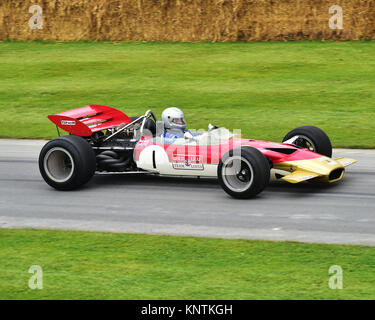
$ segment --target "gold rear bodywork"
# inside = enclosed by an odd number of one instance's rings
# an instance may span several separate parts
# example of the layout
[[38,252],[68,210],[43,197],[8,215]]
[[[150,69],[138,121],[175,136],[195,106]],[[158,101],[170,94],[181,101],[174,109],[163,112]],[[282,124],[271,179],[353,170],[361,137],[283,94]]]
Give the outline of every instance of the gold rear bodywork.
[[288,161],[274,164],[274,169],[278,172],[286,174],[282,178],[282,179],[291,183],[297,183],[308,180],[315,182],[332,183],[340,180],[343,178],[345,171],[345,167],[357,162],[356,160],[348,158],[336,158],[334,159],[324,156],[314,159],[304,160]]

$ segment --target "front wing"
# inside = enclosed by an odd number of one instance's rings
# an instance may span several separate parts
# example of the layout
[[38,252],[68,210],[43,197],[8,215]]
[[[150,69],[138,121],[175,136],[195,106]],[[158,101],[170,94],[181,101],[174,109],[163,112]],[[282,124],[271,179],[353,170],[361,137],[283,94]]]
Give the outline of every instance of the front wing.
[[291,183],[297,183],[309,180],[316,182],[332,183],[340,180],[343,178],[345,171],[345,167],[355,163],[356,160],[342,157],[333,159],[323,156],[315,159],[303,160],[287,161],[274,164],[274,168],[279,174],[283,176],[282,179]]

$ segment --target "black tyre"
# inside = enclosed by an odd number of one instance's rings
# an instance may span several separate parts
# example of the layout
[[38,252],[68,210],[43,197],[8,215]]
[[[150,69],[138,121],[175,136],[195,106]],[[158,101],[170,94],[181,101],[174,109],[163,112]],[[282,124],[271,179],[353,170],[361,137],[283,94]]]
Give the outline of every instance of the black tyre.
[[83,185],[89,181],[95,173],[96,167],[96,158],[95,153],[87,141],[78,136],[70,135],[68,136],[60,137],[49,142],[43,147],[39,157],[39,168],[42,176],[46,183],[58,190],[73,190]]
[[247,199],[255,196],[265,189],[269,182],[270,178],[270,164],[266,157],[257,149],[250,147],[241,147],[241,148],[230,151],[223,156],[218,166],[218,178],[220,184],[226,193],[236,198]]
[[332,156],[332,146],[329,138],[324,131],[317,127],[311,126],[303,126],[295,129],[291,131],[284,137],[283,142],[288,140],[296,136],[300,137],[293,143],[296,145],[302,147],[307,148],[317,153],[330,157]]

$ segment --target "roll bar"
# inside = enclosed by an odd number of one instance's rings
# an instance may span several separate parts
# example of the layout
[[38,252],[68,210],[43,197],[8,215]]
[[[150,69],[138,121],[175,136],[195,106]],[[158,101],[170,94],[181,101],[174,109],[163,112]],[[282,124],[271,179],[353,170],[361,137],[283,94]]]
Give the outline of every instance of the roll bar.
[[155,115],[154,114],[151,109],[150,109],[146,111],[144,115],[127,124],[115,132],[111,135],[107,137],[102,141],[105,142],[122,132],[126,130],[126,129],[139,122],[142,120],[142,123],[140,131],[142,136],[143,130],[144,132],[144,127],[147,119],[151,118],[152,117],[156,123],[157,120]]

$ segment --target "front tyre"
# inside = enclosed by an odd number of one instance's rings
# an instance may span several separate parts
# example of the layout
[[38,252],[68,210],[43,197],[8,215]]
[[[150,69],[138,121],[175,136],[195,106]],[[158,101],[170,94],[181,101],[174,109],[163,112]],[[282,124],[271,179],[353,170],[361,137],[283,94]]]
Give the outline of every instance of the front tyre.
[[219,182],[224,191],[235,198],[247,199],[255,196],[265,189],[269,182],[270,178],[270,164],[266,157],[257,149],[250,147],[242,147],[230,151],[223,156],[220,161],[218,167],[218,176]]
[[59,190],[73,190],[83,185],[89,181],[95,173],[96,167],[96,160],[95,153],[87,141],[80,137],[74,135],[70,135],[55,139],[47,143],[43,148],[39,157],[39,166],[40,172],[44,180],[52,187]]
[[298,136],[298,138],[292,143],[298,146],[305,148],[307,148],[311,151],[330,157],[332,156],[332,146],[329,138],[324,131],[317,127],[311,126],[303,126],[295,129],[291,131],[284,137],[283,142],[284,142],[294,137]]

